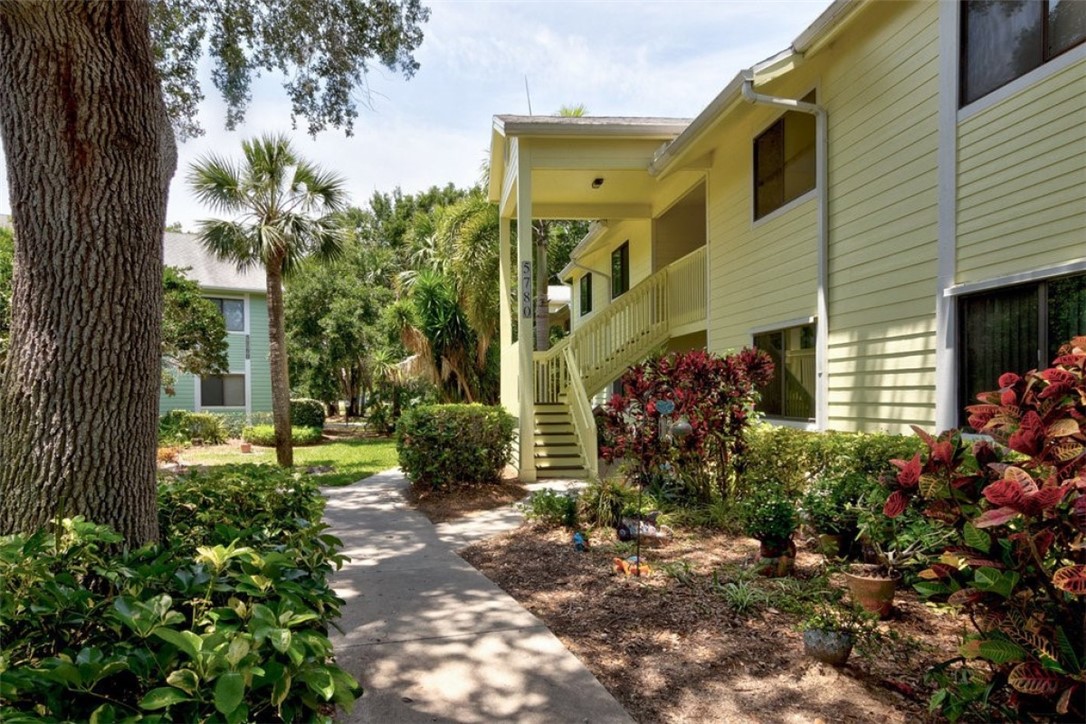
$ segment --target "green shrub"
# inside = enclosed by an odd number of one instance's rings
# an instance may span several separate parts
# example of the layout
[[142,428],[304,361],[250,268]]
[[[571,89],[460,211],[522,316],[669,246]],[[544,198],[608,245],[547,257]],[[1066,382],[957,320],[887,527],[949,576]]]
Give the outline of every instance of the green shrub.
[[401,468],[415,483],[436,489],[466,483],[491,483],[499,481],[503,468],[510,459],[516,419],[499,407],[454,404],[419,406],[405,413],[397,425],[396,444]]
[[290,400],[291,425],[297,427],[323,428],[325,420],[325,404],[317,400],[306,398],[300,398]]
[[[242,429],[242,439],[253,444],[263,446],[275,446],[275,436],[274,425],[255,425]],[[322,439],[324,429],[316,427],[300,427],[296,426],[291,428],[293,445],[300,446],[318,444]]]
[[328,631],[343,604],[329,585],[327,576],[345,560],[337,551],[341,544],[320,520],[324,503],[317,486],[306,478],[268,467],[240,466],[187,476],[159,486],[162,542],[132,551],[110,529],[76,518],[55,522],[53,530],[0,538],[0,673],[0,721],[110,721],[146,717],[150,721],[324,721],[336,705],[349,709],[360,691],[352,677],[333,663]]
[[193,412],[185,410],[170,410],[159,418],[159,442],[166,444],[190,444],[197,440],[201,441],[205,444],[223,444],[228,438],[228,432],[221,418],[214,414],[202,412]]
[[790,538],[796,527],[797,521],[797,512],[794,504],[783,490],[767,486],[753,493],[743,500],[740,507],[740,515],[747,533],[751,537],[764,542],[784,541]]
[[636,488],[628,484],[620,476],[613,476],[600,480],[593,480],[583,489],[579,497],[579,511],[586,523],[604,527],[619,527],[623,516],[637,513],[638,492]]
[[549,488],[533,492],[527,501],[518,506],[527,520],[541,523],[547,526],[554,527],[564,526],[568,528],[576,528],[578,523],[578,497],[575,493],[561,492]]
[[247,413],[243,411],[231,411],[227,412],[221,412],[205,413],[220,418],[230,438],[241,438],[244,427],[273,423],[273,417],[271,412],[255,412]]
[[857,527],[858,506],[863,502],[866,494],[874,489],[881,489],[876,482],[861,473],[854,472],[842,475],[825,474],[815,479],[804,494],[801,506],[804,519],[819,533],[846,535],[854,534]]

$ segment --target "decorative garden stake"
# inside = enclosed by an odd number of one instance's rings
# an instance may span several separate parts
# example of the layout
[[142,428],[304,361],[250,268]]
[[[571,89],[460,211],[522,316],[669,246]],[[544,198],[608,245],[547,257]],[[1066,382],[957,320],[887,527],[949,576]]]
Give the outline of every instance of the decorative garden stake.
[[[654,400],[652,404],[660,419],[658,429],[659,440],[667,445],[671,445],[677,439],[683,438],[692,431],[692,427],[684,416],[672,425],[670,418],[675,409],[675,403],[669,399]],[[638,497],[636,523],[636,547],[635,558],[639,577],[643,568],[643,562],[640,554],[642,531],[645,525],[642,516],[642,496],[646,475],[645,467],[642,462],[638,483]]]

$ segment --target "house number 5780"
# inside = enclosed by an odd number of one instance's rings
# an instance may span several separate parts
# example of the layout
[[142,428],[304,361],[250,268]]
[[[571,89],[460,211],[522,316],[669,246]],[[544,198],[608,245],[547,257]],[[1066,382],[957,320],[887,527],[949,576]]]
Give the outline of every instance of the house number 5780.
[[532,261],[524,261],[521,265],[519,285],[520,293],[520,307],[521,317],[530,319],[533,315],[533,303],[532,288],[533,282]]

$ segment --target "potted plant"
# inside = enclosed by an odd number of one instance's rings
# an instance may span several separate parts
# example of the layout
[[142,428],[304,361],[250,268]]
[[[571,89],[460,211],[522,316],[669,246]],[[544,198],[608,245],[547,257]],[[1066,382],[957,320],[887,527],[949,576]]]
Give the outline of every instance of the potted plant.
[[895,589],[902,578],[902,569],[906,566],[925,563],[926,552],[938,550],[947,539],[946,534],[920,518],[900,522],[886,517],[881,510],[874,510],[869,506],[858,510],[859,529],[858,536],[863,548],[864,563],[850,565],[844,575],[854,601],[866,610],[885,618],[892,612]]
[[845,665],[857,641],[872,630],[874,617],[869,613],[856,606],[846,609],[836,606],[820,605],[811,612],[801,625],[803,636],[805,654],[818,661],[836,666]]
[[857,517],[856,506],[866,491],[873,486],[865,475],[856,473],[841,476],[823,476],[814,480],[803,497],[801,504],[802,517],[818,535],[821,552],[829,558],[845,557],[851,549],[857,530]]
[[760,489],[757,493],[746,500],[741,507],[741,515],[747,534],[760,541],[759,560],[759,573],[771,576],[784,576],[789,574],[793,567],[797,548],[792,538],[797,522],[797,513],[795,505],[788,498],[783,490],[771,487]]

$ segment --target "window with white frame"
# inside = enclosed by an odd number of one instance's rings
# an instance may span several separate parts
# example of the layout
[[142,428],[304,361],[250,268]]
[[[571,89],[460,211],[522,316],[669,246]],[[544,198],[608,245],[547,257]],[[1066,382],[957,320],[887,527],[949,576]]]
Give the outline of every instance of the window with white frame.
[[213,297],[208,299],[217,306],[224,319],[227,331],[236,332],[244,332],[245,328],[245,318],[244,301],[240,299],[220,298]]
[[579,314],[582,316],[591,312],[593,307],[592,273],[587,273],[579,279]]
[[[754,140],[754,219],[760,219],[814,189],[816,184],[816,121],[814,115],[796,111],[787,111]],[[815,91],[811,92],[801,100],[808,103],[816,103]]]
[[245,376],[241,374],[229,374],[225,375],[201,378],[201,396],[200,401],[201,407],[244,407],[246,403],[245,394]]
[[816,366],[815,347],[816,329],[815,324],[806,324],[755,334],[753,338],[754,346],[768,354],[772,359],[774,366],[773,378],[766,386],[760,389],[761,400],[757,408],[770,417],[800,420],[813,420],[815,416],[816,382]]
[[960,106],[967,105],[1086,41],[1086,3],[1081,0],[964,0],[961,5]]
[[1006,372],[1022,373],[1047,366],[1057,355],[1060,346],[1075,336],[1086,334],[1086,274],[1078,274],[963,296],[958,300],[959,356],[959,416],[965,420],[964,406],[976,404],[976,394],[997,389],[999,377]]

